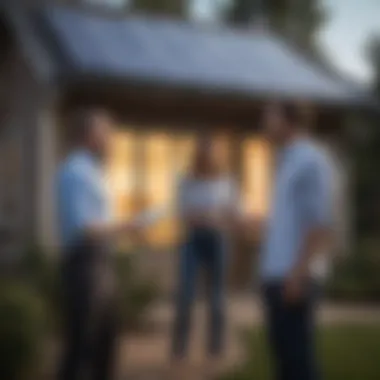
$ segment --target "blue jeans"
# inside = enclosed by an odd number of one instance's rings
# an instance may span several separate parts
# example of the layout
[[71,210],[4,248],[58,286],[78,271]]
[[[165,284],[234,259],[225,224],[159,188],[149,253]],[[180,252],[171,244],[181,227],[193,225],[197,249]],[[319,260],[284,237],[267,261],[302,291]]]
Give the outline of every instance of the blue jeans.
[[264,285],[263,290],[264,304],[266,312],[266,321],[268,325],[269,339],[273,351],[275,362],[275,366],[277,374],[276,379],[281,380],[319,380],[319,373],[316,359],[315,346],[315,311],[317,295],[317,286],[313,283],[309,283],[305,284],[305,295],[301,300],[294,304],[288,304],[284,301],[283,294],[283,282],[268,283]]
[[174,323],[173,340],[173,344],[172,348],[174,357],[179,358],[186,355],[188,344],[191,321],[191,314],[199,272],[202,268],[207,276],[208,286],[209,326],[207,339],[208,351],[210,355],[217,356],[222,352],[223,348],[225,319],[224,310],[224,278],[226,253],[225,244],[223,237],[220,232],[204,229],[198,229],[190,232],[187,239],[180,252],[179,275],[179,284],[176,305],[176,315]]

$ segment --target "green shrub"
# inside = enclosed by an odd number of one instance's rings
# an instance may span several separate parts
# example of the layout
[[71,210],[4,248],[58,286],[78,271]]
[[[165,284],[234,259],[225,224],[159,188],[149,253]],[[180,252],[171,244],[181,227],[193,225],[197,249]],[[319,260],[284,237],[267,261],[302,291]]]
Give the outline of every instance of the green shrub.
[[3,281],[0,285],[0,373],[0,379],[13,380],[27,380],[32,379],[39,369],[40,357],[44,342],[45,322],[45,310],[40,298],[28,288],[22,285]]
[[[0,380],[28,380],[33,379],[34,373],[38,373],[42,363],[39,356],[47,335],[56,333],[61,321],[61,302],[59,282],[59,268],[55,259],[38,248],[33,248],[26,251],[22,257],[17,275],[11,280],[3,280],[0,284]],[[118,254],[116,262],[117,275],[119,280],[121,320],[124,330],[136,329],[142,327],[149,307],[156,298],[157,293],[154,281],[142,278],[138,275],[136,265],[131,254]]]
[[57,328],[61,322],[61,308],[60,285],[59,269],[57,263],[57,257],[45,251],[37,246],[31,246],[23,253],[20,265],[20,281],[24,283],[35,291],[40,296],[49,312],[49,326],[53,329]]
[[127,253],[121,253],[117,255],[116,266],[118,278],[121,320],[123,330],[137,329],[142,327],[145,321],[146,314],[154,300],[156,299],[158,294],[154,279],[141,278],[137,271],[137,267],[134,258],[133,254]]
[[329,297],[335,300],[358,302],[380,302],[380,276],[378,275],[380,271],[380,264],[379,253],[380,243],[376,240],[366,240],[361,243],[358,249],[349,256],[337,264],[332,277],[327,285],[327,293]]
[[[135,329],[141,327],[144,323],[145,316],[151,303],[156,299],[157,293],[155,284],[153,279],[141,278],[138,272],[133,253],[120,253],[116,255],[115,264],[118,281],[119,301],[119,308],[121,315],[121,322],[124,329]],[[59,279],[59,268],[57,264],[58,260],[51,255],[36,247],[32,247],[24,253],[21,262],[21,281],[31,287],[36,293],[40,295],[49,311],[49,318],[50,326],[54,329],[61,325],[61,303]]]

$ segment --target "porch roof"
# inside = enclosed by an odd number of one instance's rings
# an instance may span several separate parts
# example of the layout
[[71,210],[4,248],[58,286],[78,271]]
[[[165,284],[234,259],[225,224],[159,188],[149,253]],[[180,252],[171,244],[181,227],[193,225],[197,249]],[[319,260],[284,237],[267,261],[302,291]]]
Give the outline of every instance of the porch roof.
[[124,84],[139,84],[183,90],[187,89],[209,94],[226,94],[247,97],[263,98],[270,97],[306,99],[324,103],[342,105],[362,104],[370,100],[366,90],[324,70],[321,66],[306,58],[279,38],[266,31],[236,30],[218,27],[210,27],[170,20],[139,17],[109,17],[73,8],[54,5],[49,5],[38,9],[29,19],[33,21],[33,27],[53,63],[58,77],[69,79],[77,79],[114,80]]

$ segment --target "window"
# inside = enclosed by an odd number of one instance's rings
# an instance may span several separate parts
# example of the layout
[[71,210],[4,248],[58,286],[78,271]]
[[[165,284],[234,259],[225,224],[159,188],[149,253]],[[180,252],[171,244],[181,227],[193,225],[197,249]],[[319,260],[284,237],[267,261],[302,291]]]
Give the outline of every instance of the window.
[[267,143],[259,138],[249,138],[244,140],[242,149],[243,151],[243,203],[248,212],[256,213],[256,215],[265,216],[268,212],[271,189],[271,152]]
[[[153,208],[170,207],[173,203],[175,195],[175,161],[173,153],[174,141],[168,135],[156,133],[153,133],[148,135],[144,141],[145,160],[144,177],[144,192],[147,208]],[[173,217],[169,217],[162,221],[157,225],[151,228],[148,235],[149,242],[154,245],[166,245],[171,243],[174,238],[174,228]]]
[[115,219],[119,220],[124,218],[133,214],[133,209],[135,182],[135,172],[136,168],[135,161],[135,146],[136,136],[131,132],[121,131],[123,132],[116,132],[113,137],[111,148],[112,151],[107,165],[108,183],[109,190],[111,194],[112,208]]
[[[170,207],[175,205],[177,184],[182,174],[188,171],[195,144],[196,134],[188,133],[175,135],[170,133],[145,131],[140,133],[129,130],[122,130],[115,133],[113,139],[111,156],[108,163],[108,182],[116,219],[123,219],[145,209]],[[243,203],[248,211],[264,216],[267,212],[271,187],[271,153],[267,144],[261,139],[253,137],[244,140],[241,147],[242,155],[242,161],[236,163],[232,162],[229,137],[225,134],[215,136],[223,166],[233,174],[242,171],[242,184],[241,188]],[[157,247],[170,247],[177,239],[179,231],[173,215],[151,227],[148,232],[148,240],[151,245]],[[232,167],[241,164],[240,168]]]

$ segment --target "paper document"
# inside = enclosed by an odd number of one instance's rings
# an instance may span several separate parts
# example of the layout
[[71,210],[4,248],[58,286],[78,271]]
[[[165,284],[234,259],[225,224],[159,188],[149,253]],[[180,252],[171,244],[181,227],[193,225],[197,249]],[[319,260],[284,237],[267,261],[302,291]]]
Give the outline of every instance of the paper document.
[[146,210],[137,215],[133,220],[133,224],[134,223],[141,227],[147,227],[154,224],[158,222],[165,217],[168,216],[169,212],[167,208],[163,209],[159,209],[154,209]]

